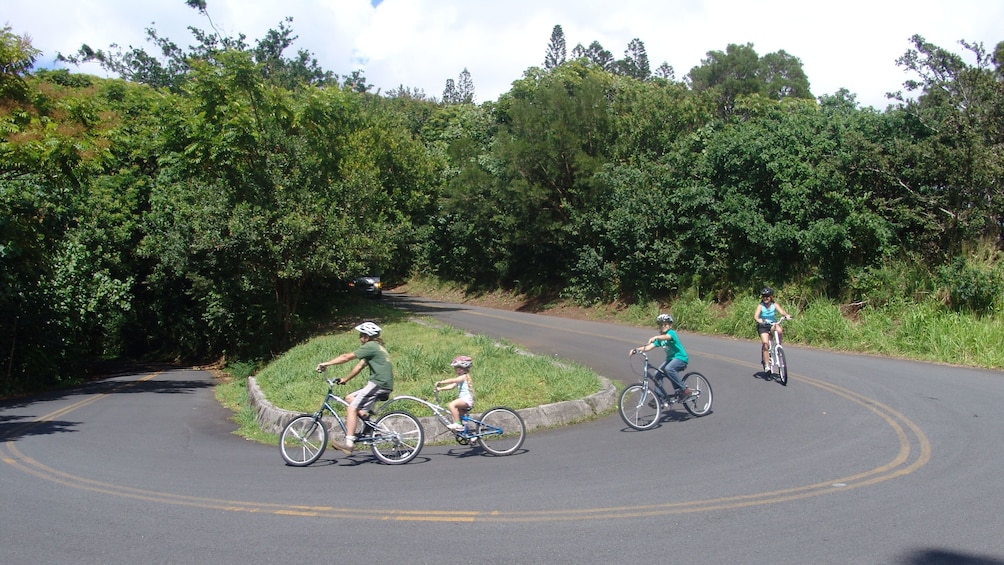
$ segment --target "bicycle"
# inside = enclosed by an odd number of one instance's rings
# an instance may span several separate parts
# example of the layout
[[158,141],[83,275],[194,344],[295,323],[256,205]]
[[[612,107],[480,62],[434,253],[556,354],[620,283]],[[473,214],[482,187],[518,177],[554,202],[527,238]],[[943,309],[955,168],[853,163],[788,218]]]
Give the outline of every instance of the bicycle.
[[[452,430],[447,427],[459,445],[480,445],[488,453],[495,456],[511,455],[521,447],[525,439],[526,429],[523,419],[515,410],[502,406],[496,406],[488,409],[478,418],[466,413],[461,416],[461,421],[464,425],[464,430]],[[396,397],[384,405],[385,407],[393,402],[408,400],[418,402],[430,410],[444,427],[452,423],[452,416],[448,408],[441,405],[438,392],[433,385],[434,395],[434,403],[417,397],[404,395]]]
[[[327,447],[329,434],[333,432],[343,438],[347,435],[345,421],[333,408],[333,404],[351,409],[347,401],[333,392],[334,384],[340,384],[336,379],[326,379],[329,387],[324,400],[318,410],[312,414],[302,414],[295,417],[286,424],[281,434],[279,445],[282,458],[291,466],[308,466],[319,459]],[[408,412],[394,411],[381,414],[374,419],[374,414],[360,420],[363,426],[355,441],[356,445],[369,445],[375,457],[386,464],[395,465],[408,463],[418,455],[424,444],[424,430],[417,418]],[[329,430],[323,419],[326,411],[335,417],[337,425]],[[383,394],[377,400],[386,401],[389,395]],[[381,408],[387,407],[388,401]]]
[[640,383],[630,385],[623,390],[618,400],[618,410],[623,421],[632,428],[638,430],[645,430],[653,428],[660,422],[663,410],[667,410],[675,403],[680,402],[691,415],[698,417],[708,414],[712,408],[713,395],[710,383],[703,375],[697,372],[689,372],[680,379],[691,392],[691,396],[681,401],[678,392],[668,394],[656,378],[656,369],[651,366],[647,353],[637,352],[644,358]]
[[763,367],[768,376],[777,375],[777,380],[785,387],[788,381],[788,374],[785,355],[781,341],[780,334],[778,330],[783,322],[791,318],[781,318],[772,324],[770,329],[769,346],[769,359],[770,365]]

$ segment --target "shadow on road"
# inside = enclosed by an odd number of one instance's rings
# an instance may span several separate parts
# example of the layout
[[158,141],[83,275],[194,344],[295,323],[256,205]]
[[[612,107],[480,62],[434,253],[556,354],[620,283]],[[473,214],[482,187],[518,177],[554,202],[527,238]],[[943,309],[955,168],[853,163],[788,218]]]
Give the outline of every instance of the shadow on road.
[[1004,565],[1004,559],[987,556],[961,553],[954,551],[938,549],[922,549],[912,552],[897,562],[903,565]]
[[75,432],[75,428],[80,422],[55,420],[40,422],[33,421],[28,417],[0,417],[0,441],[16,441],[21,438],[32,436],[43,436],[66,432]]

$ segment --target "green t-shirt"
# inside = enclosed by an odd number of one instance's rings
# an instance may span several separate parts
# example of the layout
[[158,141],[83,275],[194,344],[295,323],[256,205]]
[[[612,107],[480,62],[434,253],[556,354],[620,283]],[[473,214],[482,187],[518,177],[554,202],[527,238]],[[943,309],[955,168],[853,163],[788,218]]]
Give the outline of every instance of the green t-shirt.
[[664,347],[666,350],[666,359],[676,358],[684,362],[689,362],[688,356],[681,344],[674,329],[670,329],[665,332],[668,339],[661,339],[655,340],[654,344],[658,347]]
[[378,341],[367,341],[354,351],[354,355],[359,359],[365,360],[370,370],[369,380],[381,387],[389,390],[393,390],[393,368],[387,350]]

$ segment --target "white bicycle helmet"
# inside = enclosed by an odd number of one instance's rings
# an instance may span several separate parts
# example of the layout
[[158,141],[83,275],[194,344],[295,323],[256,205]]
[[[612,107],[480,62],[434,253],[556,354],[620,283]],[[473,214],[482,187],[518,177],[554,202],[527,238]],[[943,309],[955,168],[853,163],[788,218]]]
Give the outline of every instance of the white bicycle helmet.
[[674,321],[672,316],[664,313],[659,315],[656,320],[659,325],[668,324],[673,324]]
[[365,321],[355,327],[355,330],[370,337],[375,337],[379,336],[382,330],[379,326],[374,323],[370,321]]
[[452,368],[453,367],[470,368],[472,364],[472,358],[468,356],[461,355],[454,358],[450,364]]

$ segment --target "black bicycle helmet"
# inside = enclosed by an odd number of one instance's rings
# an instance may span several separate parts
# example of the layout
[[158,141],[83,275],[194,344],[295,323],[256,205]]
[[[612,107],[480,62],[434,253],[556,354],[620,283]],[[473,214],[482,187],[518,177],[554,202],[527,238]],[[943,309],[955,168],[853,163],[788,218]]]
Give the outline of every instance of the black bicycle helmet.
[[773,290],[769,287],[765,287],[761,290],[760,294],[761,298],[769,296],[773,296]]

